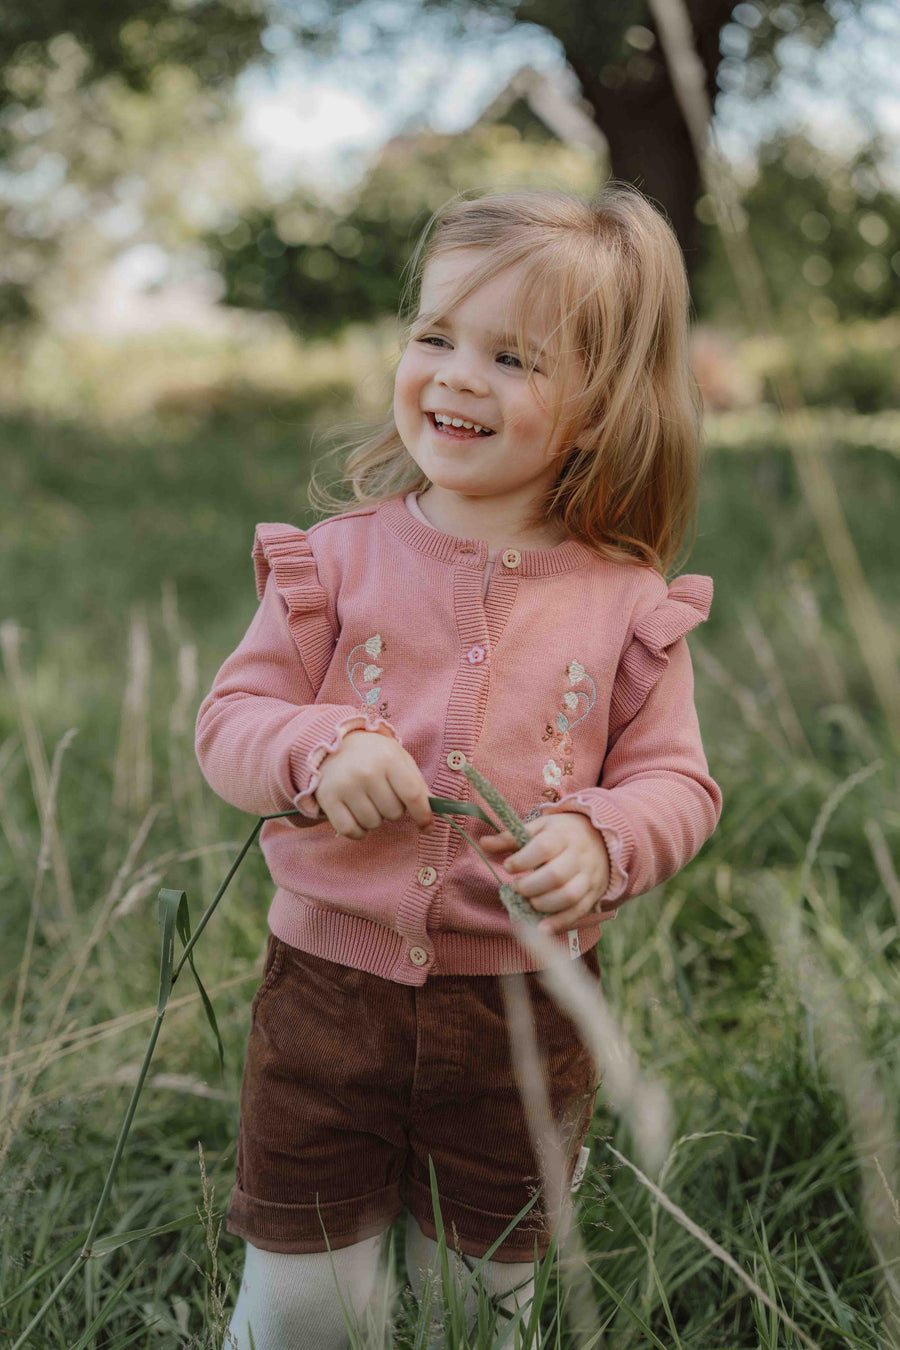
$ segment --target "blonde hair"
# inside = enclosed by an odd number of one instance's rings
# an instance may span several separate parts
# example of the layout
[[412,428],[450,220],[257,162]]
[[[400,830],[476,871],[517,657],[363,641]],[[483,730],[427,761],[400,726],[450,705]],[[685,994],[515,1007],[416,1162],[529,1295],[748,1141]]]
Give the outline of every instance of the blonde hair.
[[[548,364],[554,432],[562,425],[559,473],[537,502],[525,530],[555,526],[606,558],[650,566],[665,576],[691,525],[690,553],[695,540],[702,433],[702,398],[690,366],[689,329],[690,292],[681,249],[669,222],[638,189],[613,179],[590,201],[570,192],[527,189],[488,193],[471,200],[460,192],[431,217],[414,250],[400,304],[401,347],[422,322],[434,322],[437,313],[415,316],[427,263],[461,249],[478,249],[482,257],[441,305],[444,314],[478,287],[511,265],[522,264],[522,280],[513,307],[513,327],[522,353],[527,351],[525,316],[544,311],[558,317],[540,355]],[[341,481],[353,490],[351,500],[335,497],[311,476],[308,497],[313,508],[331,514],[428,487],[430,480],[409,455],[390,412],[361,442],[343,440],[328,455],[349,450]],[[566,399],[558,378],[562,369],[579,371],[574,390]],[[533,392],[540,399],[530,368],[527,375]],[[345,435],[351,424],[343,423],[337,433]]]

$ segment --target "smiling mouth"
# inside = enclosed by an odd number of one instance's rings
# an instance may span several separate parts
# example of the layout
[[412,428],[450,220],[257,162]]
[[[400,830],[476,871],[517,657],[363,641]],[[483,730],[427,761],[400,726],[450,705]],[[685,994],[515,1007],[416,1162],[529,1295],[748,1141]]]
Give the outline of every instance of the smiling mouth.
[[496,433],[485,429],[481,432],[476,432],[472,429],[462,427],[458,428],[444,424],[438,424],[433,412],[428,412],[426,416],[432,427],[437,433],[451,439],[481,439]]

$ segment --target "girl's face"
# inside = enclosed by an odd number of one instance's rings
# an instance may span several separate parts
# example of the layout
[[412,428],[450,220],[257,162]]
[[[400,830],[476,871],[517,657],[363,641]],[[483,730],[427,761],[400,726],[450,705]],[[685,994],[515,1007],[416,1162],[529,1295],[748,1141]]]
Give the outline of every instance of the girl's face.
[[[544,404],[530,390],[527,379],[528,354],[516,351],[511,333],[512,305],[523,265],[508,268],[469,295],[439,323],[428,328],[417,322],[396,371],[392,415],[407,451],[433,484],[445,493],[477,503],[483,516],[489,500],[505,522],[526,516],[539,492],[555,480],[561,435],[551,436],[550,386],[545,359],[536,359],[535,382]],[[470,270],[480,251],[468,250],[430,261],[423,276],[420,313],[439,308],[442,297]],[[452,435],[437,429],[433,413],[446,413],[490,429],[492,435]],[[537,353],[551,324],[542,330],[540,315],[534,315],[527,331]],[[577,372],[564,366],[559,377],[567,384]]]

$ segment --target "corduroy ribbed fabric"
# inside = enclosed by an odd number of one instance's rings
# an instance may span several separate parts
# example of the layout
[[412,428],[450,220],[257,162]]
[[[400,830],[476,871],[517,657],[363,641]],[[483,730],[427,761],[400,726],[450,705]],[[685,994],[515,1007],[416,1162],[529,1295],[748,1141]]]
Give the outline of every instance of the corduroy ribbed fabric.
[[[493,1261],[522,1262],[545,1254],[553,1233],[539,1189],[542,1182],[512,1061],[501,981],[509,976],[443,976],[413,988],[297,950],[270,933],[263,980],[253,1000],[242,1084],[236,1179],[228,1207],[227,1228],[263,1250],[282,1252],[318,1252],[327,1245],[339,1250],[382,1232],[406,1205],[428,1237],[437,1238],[427,1158],[434,1162],[443,1224],[467,1255],[481,1257],[531,1199],[533,1207],[492,1256]],[[596,1066],[574,1023],[533,974],[524,976],[552,1114],[564,1145],[569,1182],[591,1119],[598,1082]],[[586,976],[599,983],[598,953],[594,947],[579,960]]]
[[[203,773],[220,797],[257,816],[298,808],[303,815],[265,822],[259,841],[277,889],[269,912],[269,928],[292,947],[407,985],[423,985],[432,975],[508,973],[535,969],[535,958],[515,938],[492,871],[440,815],[430,831],[420,832],[408,813],[355,841],[336,834],[314,799],[322,761],[352,728],[364,728],[396,739],[415,760],[433,796],[480,801],[461,769],[467,760],[485,775],[526,821],[544,812],[581,811],[601,833],[610,857],[610,884],[592,912],[555,941],[574,958],[597,942],[601,926],[627,901],[674,875],[693,858],[717,826],[722,792],[709,774],[693,698],[693,671],[685,635],[708,616],[714,586],[708,576],[684,575],[669,583],[649,568],[602,559],[575,539],[547,549],[502,548],[485,590],[486,542],[445,534],[413,515],[401,494],[324,520],[305,531],[288,524],[259,524],[252,549],[259,606],[239,646],[224,662],[196,717],[196,750]],[[457,821],[476,842],[490,827],[465,815]],[[494,871],[513,886],[520,877],[495,864]]]

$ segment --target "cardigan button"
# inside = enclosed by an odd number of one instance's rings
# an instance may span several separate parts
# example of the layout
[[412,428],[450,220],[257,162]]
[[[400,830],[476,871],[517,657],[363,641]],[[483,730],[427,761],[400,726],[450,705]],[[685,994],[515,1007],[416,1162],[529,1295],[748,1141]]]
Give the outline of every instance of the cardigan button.
[[464,754],[458,750],[452,750],[446,757],[446,763],[451,769],[460,770],[466,761]]
[[429,959],[428,954],[424,949],[418,946],[412,946],[409,951],[410,960],[417,966],[421,966],[427,963]]
[[472,664],[481,663],[485,657],[485,651],[483,647],[477,645],[470,648],[466,654],[468,661]]
[[417,875],[420,883],[425,886],[431,886],[437,878],[437,872],[432,866],[424,866],[419,871]]
[[511,548],[504,551],[502,555],[502,560],[505,566],[509,568],[515,568],[519,566],[521,559],[521,555],[518,550]]

